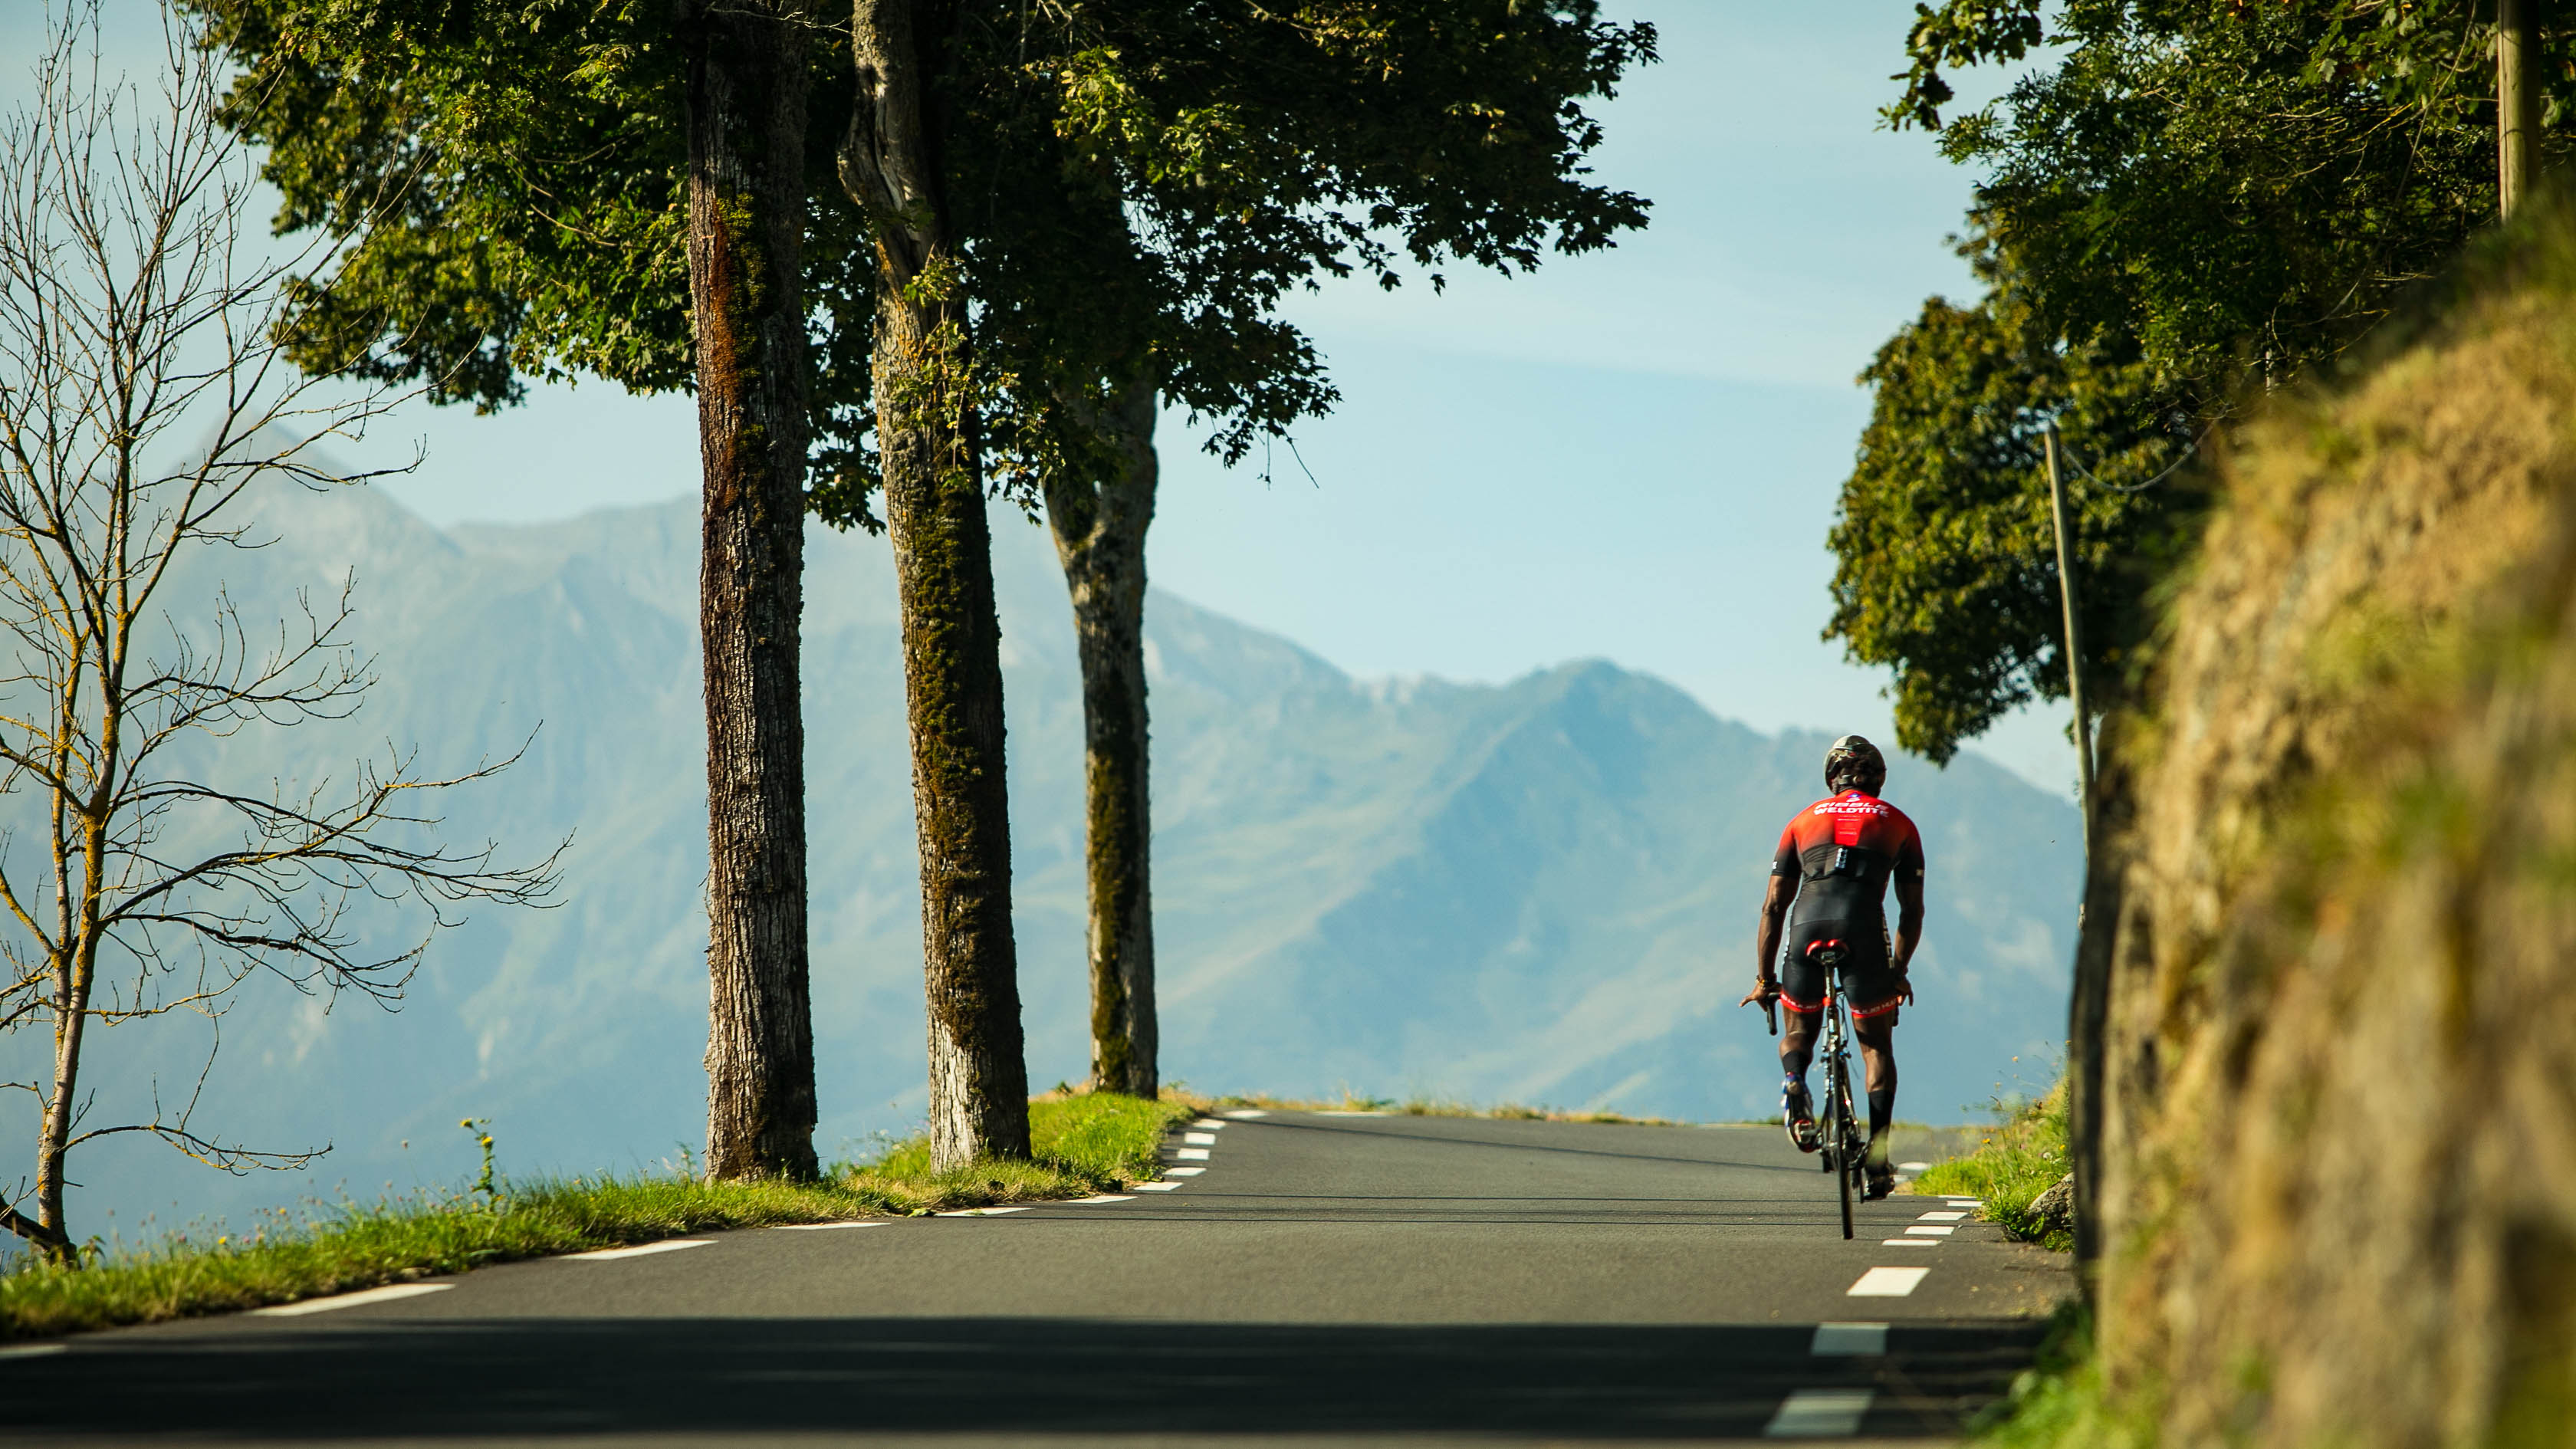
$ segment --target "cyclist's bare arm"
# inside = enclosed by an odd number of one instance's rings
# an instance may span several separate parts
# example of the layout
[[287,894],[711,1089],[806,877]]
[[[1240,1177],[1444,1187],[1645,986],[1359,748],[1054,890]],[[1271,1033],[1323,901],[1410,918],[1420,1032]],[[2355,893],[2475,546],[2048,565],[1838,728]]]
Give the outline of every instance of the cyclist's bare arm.
[[[1894,971],[1903,978],[1920,943],[1924,914],[1924,885],[1921,877],[1899,877],[1892,881],[1899,905],[1899,919],[1894,941]],[[1910,979],[1905,983],[1903,999],[1910,1004],[1913,996]]]
[[1770,877],[1757,928],[1757,986],[1739,1005],[1756,1004],[1775,992],[1774,967],[1786,918],[1797,889],[1795,877],[1775,875]]

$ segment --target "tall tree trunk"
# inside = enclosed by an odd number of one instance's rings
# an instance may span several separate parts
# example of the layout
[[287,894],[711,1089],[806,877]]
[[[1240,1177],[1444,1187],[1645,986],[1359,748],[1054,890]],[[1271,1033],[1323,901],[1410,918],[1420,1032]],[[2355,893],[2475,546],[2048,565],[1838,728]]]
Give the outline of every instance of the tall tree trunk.
[[713,1178],[815,1175],[815,1090],[810,1012],[799,663],[804,486],[808,434],[802,264],[807,77],[799,0],[697,0],[688,25],[689,261],[703,469],[701,619],[708,742],[710,974],[708,1173]]
[[90,974],[82,968],[82,956],[67,940],[55,963],[52,987],[56,1042],[54,1069],[40,1119],[35,1196],[36,1217],[31,1221],[9,1209],[8,1227],[25,1239],[50,1262],[61,1267],[80,1267],[80,1256],[68,1232],[66,1211],[67,1153],[78,1104],[78,1075],[84,1034],[89,1015]]
[[1114,444],[1117,469],[1098,481],[1051,479],[1046,491],[1047,513],[1072,600],[1084,695],[1086,770],[1086,862],[1094,1088],[1153,1098],[1159,1090],[1150,871],[1149,728],[1142,627],[1146,582],[1145,545],[1159,473],[1152,440],[1158,389],[1150,377],[1131,384],[1097,423]]
[[839,164],[844,185],[872,223],[878,260],[872,372],[885,507],[899,584],[922,891],[932,1156],[941,1170],[984,1157],[1025,1158],[1029,1153],[1027,1085],[1012,929],[1002,676],[976,418],[967,389],[969,342],[955,245],[941,188],[941,138],[931,83],[955,18],[952,6],[917,0],[854,0],[853,35],[859,95]]

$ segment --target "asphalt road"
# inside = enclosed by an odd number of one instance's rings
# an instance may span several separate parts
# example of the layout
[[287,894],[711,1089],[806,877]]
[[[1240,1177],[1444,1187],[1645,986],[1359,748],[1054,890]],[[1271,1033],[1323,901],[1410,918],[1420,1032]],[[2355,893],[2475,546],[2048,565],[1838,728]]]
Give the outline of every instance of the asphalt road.
[[834,1228],[713,1234],[659,1251],[511,1264],[393,1290],[409,1296],[153,1326],[0,1353],[0,1443],[99,1443],[171,1439],[319,1444],[887,1443],[985,1445],[1317,1444],[1692,1443],[1796,1434],[1859,1440],[1947,1440],[2028,1361],[2044,1316],[2070,1289],[2062,1258],[2005,1241],[1938,1199],[1902,1196],[1863,1206],[1857,1239],[1840,1239],[1828,1177],[1769,1128],[1674,1128],[1277,1112],[1192,1128],[1205,1142],[1173,1142],[1171,1187],[1102,1201]]

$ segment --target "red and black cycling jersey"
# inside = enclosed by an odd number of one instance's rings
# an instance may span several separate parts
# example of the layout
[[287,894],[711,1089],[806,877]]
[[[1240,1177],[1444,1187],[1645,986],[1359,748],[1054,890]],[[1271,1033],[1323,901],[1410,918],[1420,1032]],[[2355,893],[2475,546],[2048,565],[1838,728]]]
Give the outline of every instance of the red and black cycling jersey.
[[1793,877],[1800,881],[1791,922],[1824,921],[1877,922],[1883,920],[1882,901],[1891,875],[1921,881],[1926,861],[1916,827],[1899,809],[1856,788],[1822,800],[1800,811],[1784,829],[1775,852],[1772,875]]

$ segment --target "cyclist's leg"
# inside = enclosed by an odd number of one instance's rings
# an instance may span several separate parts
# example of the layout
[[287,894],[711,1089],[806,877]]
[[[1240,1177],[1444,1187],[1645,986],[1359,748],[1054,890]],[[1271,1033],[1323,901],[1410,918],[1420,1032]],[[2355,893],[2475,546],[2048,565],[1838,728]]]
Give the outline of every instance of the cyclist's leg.
[[1892,1120],[1898,1075],[1892,1042],[1897,1013],[1892,1007],[1884,1014],[1854,1021],[1853,1033],[1863,1059],[1871,1134],[1870,1153],[1873,1166],[1884,1162],[1888,1148],[1887,1133]]
[[1888,964],[1883,937],[1866,941],[1864,947],[1878,946],[1846,978],[1853,1000],[1853,1034],[1863,1060],[1870,1127],[1868,1160],[1875,1193],[1891,1175],[1889,1127],[1892,1121],[1897,1082],[1893,1037],[1898,1020],[1901,987]]
[[1805,958],[1805,947],[1814,937],[1806,928],[1792,926],[1782,967],[1780,1004],[1786,1011],[1779,1054],[1783,1072],[1783,1116],[1793,1140],[1803,1150],[1814,1151],[1813,1107],[1806,1082],[1822,1020],[1822,1007],[1825,994],[1823,973]]

